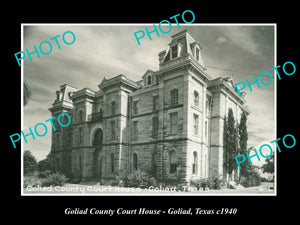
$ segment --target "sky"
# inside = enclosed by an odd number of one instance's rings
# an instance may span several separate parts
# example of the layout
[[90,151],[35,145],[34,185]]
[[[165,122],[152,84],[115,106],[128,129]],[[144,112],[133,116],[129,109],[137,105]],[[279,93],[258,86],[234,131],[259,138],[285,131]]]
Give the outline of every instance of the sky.
[[[247,80],[254,81],[254,75],[258,76],[264,71],[268,71],[275,66],[274,61],[274,26],[268,25],[261,26],[231,25],[207,25],[195,24],[187,26],[183,24],[178,28],[174,23],[170,33],[166,34],[160,33],[159,37],[153,32],[151,41],[147,36],[140,40],[141,46],[136,43],[134,32],[148,28],[151,32],[153,24],[118,25],[112,24],[101,25],[34,25],[26,24],[23,31],[23,52],[27,47],[30,52],[34,50],[34,45],[38,46],[43,41],[48,41],[52,43],[52,52],[47,55],[40,54],[40,59],[36,54],[32,54],[32,62],[27,56],[23,61],[23,79],[30,87],[32,94],[27,105],[23,109],[23,130],[25,134],[29,127],[33,128],[37,124],[51,118],[50,108],[56,97],[55,92],[65,83],[75,87],[79,90],[86,87],[98,91],[98,85],[104,77],[109,78],[122,74],[133,80],[138,81],[149,68],[154,71],[158,70],[158,53],[167,49],[172,35],[186,29],[199,41],[202,47],[201,54],[208,73],[214,78],[219,77],[233,76],[234,83],[241,82]],[[246,103],[251,112],[248,118],[248,147],[256,147],[256,148],[275,139],[275,102],[274,79],[271,85],[259,87],[253,85],[253,93],[246,89]],[[25,150],[30,150],[38,160],[44,159],[49,152],[51,147],[50,140],[51,136],[50,132],[43,137],[39,137],[23,144]],[[72,31],[76,37],[75,43],[67,45],[60,39],[65,31]],[[57,47],[54,40],[49,40],[56,35],[61,35],[58,39],[61,49]],[[65,37],[67,42],[72,41],[72,36],[67,33]],[[45,52],[49,51],[45,43],[42,48]],[[266,84],[270,78],[264,77]],[[253,162],[259,166],[262,162]]]

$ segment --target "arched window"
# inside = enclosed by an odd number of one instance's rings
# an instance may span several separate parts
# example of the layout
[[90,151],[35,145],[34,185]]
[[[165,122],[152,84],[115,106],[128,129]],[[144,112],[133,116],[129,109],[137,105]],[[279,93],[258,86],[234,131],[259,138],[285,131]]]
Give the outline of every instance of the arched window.
[[175,151],[171,151],[169,154],[170,170],[169,169],[170,174],[175,174],[177,171],[177,155]]
[[133,153],[133,169],[136,170],[138,169],[138,158],[136,153]]
[[170,92],[171,98],[171,105],[177,105],[178,103],[178,89],[175,89],[171,90],[171,94]]
[[115,170],[114,165],[114,160],[115,162],[114,158],[114,154],[112,152],[110,155],[110,172],[113,173],[114,173],[114,168]]
[[198,91],[194,91],[194,104],[195,106],[199,106],[199,95]]
[[93,144],[92,142],[93,146],[98,146],[102,144],[103,138],[103,133],[102,129],[99,128],[99,130],[98,128],[94,135]]
[[197,153],[195,150],[193,153],[193,161],[192,170],[193,174],[197,174],[198,170],[198,160]]

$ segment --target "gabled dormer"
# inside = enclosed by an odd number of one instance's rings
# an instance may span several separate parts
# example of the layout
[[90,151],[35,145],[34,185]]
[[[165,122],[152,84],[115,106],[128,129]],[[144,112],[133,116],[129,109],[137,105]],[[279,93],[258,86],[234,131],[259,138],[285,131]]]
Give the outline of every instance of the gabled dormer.
[[142,86],[147,87],[149,87],[157,84],[158,83],[157,76],[154,71],[150,70],[147,70],[143,76],[142,77],[144,85]]
[[171,35],[172,40],[169,44],[169,46],[168,50],[165,50],[159,53],[159,62],[160,66],[163,66],[167,64],[183,58],[188,56],[201,65],[201,67],[205,69],[204,63],[201,56],[201,51],[202,49],[200,43],[194,39],[194,37],[186,30],[184,30],[172,36]]
[[191,43],[191,49],[193,57],[200,65],[204,67],[204,63],[201,56],[201,51],[202,49],[200,43],[195,41],[196,42]]

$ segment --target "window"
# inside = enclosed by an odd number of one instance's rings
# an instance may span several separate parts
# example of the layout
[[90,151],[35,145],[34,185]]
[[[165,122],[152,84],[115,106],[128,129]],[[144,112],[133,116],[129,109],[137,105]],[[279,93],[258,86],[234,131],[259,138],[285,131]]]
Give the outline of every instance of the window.
[[178,46],[176,45],[172,47],[171,48],[171,59],[173,59],[177,57],[178,55]]
[[60,137],[58,133],[56,136],[56,147],[59,148],[60,146]]
[[199,116],[195,114],[194,115],[193,120],[194,134],[198,135],[196,134],[198,134],[198,130]]
[[157,154],[158,153],[154,152],[152,154],[152,176],[156,177],[157,162]]
[[193,174],[197,174],[198,166],[198,162],[197,164],[198,160],[197,153],[196,150],[193,154],[193,159],[192,172]]
[[178,103],[178,90],[177,89],[173,89],[171,92],[171,105],[177,105]]
[[133,114],[138,114],[138,101],[133,101]]
[[151,76],[148,76],[147,79],[147,85],[151,85],[152,81]]
[[199,48],[196,48],[196,60],[199,61],[199,57],[200,53]]
[[171,174],[175,174],[177,171],[177,155],[175,151],[171,151],[169,154],[169,161],[170,163],[169,170],[170,168],[169,173]]
[[103,138],[103,134],[102,129],[98,128],[100,129],[97,129],[94,135],[92,144],[94,147],[102,145]]
[[205,135],[207,141],[208,133],[208,123],[209,122],[205,121]]
[[110,123],[111,127],[110,126],[111,130],[111,139],[114,140],[116,136],[115,133],[115,121],[111,121]]
[[158,136],[158,117],[156,116],[157,117],[153,117],[152,120],[152,134],[154,138]]
[[177,112],[175,113],[171,113],[170,116],[170,134],[177,134],[178,130],[178,123]]
[[197,106],[198,108],[199,104],[199,93],[196,91],[194,91],[194,106]]
[[113,173],[114,173],[115,168],[114,165],[115,167],[114,163],[115,159],[114,161],[114,155],[112,152],[110,155],[110,172]]
[[78,121],[81,122],[83,121],[83,113],[81,109],[78,113]]
[[132,132],[132,140],[137,140],[138,138],[138,121],[134,121],[133,123]]
[[82,144],[83,142],[83,129],[81,128],[80,127],[78,133],[79,131],[79,136],[78,140],[79,144]]
[[72,134],[70,131],[68,134],[68,141],[67,142],[69,146],[67,147],[71,147],[72,145]]
[[154,111],[158,110],[159,102],[158,103],[159,98],[158,97],[160,96],[153,96],[153,111]]
[[116,104],[114,100],[112,103],[111,101],[111,115],[115,115],[116,111]]
[[206,100],[206,116],[210,115],[209,114],[209,100]]
[[136,170],[138,169],[138,158],[136,153],[134,153],[133,156],[133,169]]

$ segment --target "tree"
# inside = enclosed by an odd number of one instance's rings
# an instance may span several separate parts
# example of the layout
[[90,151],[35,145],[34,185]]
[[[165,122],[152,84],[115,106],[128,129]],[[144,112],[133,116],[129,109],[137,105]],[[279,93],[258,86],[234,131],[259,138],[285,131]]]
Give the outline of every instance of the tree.
[[24,151],[23,156],[23,162],[24,170],[24,174],[28,174],[36,170],[37,165],[37,161],[30,151],[29,150],[25,150],[27,151]]
[[261,178],[257,170],[258,168],[257,166],[251,165],[249,167],[245,168],[245,174],[247,175],[243,175],[241,178],[241,183],[244,187],[248,187],[259,186],[261,183]]
[[236,162],[235,164],[234,158],[237,154],[237,132],[235,126],[235,122],[232,109],[230,108],[229,107],[227,119],[226,117],[224,123],[224,164],[225,170],[231,177],[232,172],[236,167]]
[[37,163],[37,167],[39,172],[45,171],[47,170],[51,170],[51,167],[49,155],[48,154],[46,158],[42,160]]
[[272,156],[266,159],[266,164],[265,164],[261,167],[263,171],[263,173],[274,173],[274,153]]
[[[247,117],[245,112],[242,112],[239,127],[238,125],[239,141],[239,146],[240,146],[239,150],[239,154],[241,154],[246,155],[247,149],[248,134],[247,129]],[[242,176],[246,175],[250,164],[248,160],[246,160],[241,166],[240,175]]]

